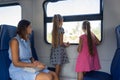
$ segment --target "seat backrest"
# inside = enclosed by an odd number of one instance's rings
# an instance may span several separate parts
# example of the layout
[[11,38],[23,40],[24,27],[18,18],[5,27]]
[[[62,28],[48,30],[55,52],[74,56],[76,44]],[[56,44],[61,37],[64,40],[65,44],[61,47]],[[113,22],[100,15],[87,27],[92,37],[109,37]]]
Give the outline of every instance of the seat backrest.
[[1,36],[2,32],[2,27],[0,25],[0,50],[1,48],[1,38],[2,34]]
[[119,47],[116,51],[112,61],[111,68],[111,73],[113,80],[120,80],[120,49]]
[[0,45],[0,72],[1,76],[0,74],[0,80],[9,80],[9,74],[8,69],[11,62],[9,59],[8,55],[9,41],[11,38],[15,36],[16,32],[16,27],[7,25],[1,25],[1,32]]
[[1,35],[2,27],[0,27],[0,38],[1,40]]
[[0,49],[4,50],[9,48],[9,43],[10,39],[14,37],[15,35],[16,37],[16,27],[15,26],[5,25],[1,25],[1,30],[2,28],[1,33],[1,40],[0,45],[1,43],[0,48]]
[[32,33],[30,37],[31,45],[32,52],[32,56],[33,56],[35,60],[39,60],[38,59],[34,45],[34,32],[32,30]]
[[9,74],[8,69],[11,62],[9,59],[8,55],[9,41],[10,39],[16,35],[16,27],[7,25],[2,25],[0,26],[1,28],[1,32],[0,45],[0,80],[9,80],[10,78],[9,79]]
[[115,30],[117,43],[117,48],[120,48],[120,25],[118,25]]
[[[9,71],[8,71],[10,63],[12,62],[10,61],[8,56],[9,42],[11,39],[12,38],[15,36],[16,36],[16,27],[15,26],[7,25],[0,25],[1,29],[2,29],[0,39],[0,80],[10,80],[9,75]],[[31,44],[32,46],[31,45],[32,49],[31,47],[33,56],[35,59],[38,59],[36,53],[34,46],[34,38],[33,33],[30,37]]]

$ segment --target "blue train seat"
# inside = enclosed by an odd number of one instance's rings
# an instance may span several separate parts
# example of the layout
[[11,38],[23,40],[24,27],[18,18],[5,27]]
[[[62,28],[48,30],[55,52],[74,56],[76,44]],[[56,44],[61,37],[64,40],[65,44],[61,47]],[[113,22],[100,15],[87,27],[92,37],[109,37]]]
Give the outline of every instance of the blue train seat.
[[[0,33],[1,31],[0,36],[0,80],[10,80],[9,75],[8,69],[11,62],[9,59],[8,54],[9,43],[10,39],[14,37],[16,34],[16,27],[15,26],[5,25],[0,25],[0,31],[1,29]],[[38,59],[35,51],[34,44],[34,35],[32,31],[32,35],[30,36],[31,46],[32,44],[31,48],[32,46],[31,50],[32,48],[32,54],[35,59]]]
[[120,25],[118,25],[115,30],[117,43],[117,48],[120,48]]
[[106,72],[97,71],[93,71],[86,73],[85,78],[84,76],[84,80],[120,80],[120,48],[118,48],[115,53],[114,57],[111,64],[111,71],[110,69],[111,73],[112,74],[104,73]]

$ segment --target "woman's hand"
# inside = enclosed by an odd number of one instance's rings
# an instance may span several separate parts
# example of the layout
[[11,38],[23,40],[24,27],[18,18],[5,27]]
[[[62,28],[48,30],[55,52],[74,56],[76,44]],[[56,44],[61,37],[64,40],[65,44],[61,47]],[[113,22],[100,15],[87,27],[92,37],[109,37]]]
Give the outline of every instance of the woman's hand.
[[45,69],[45,64],[42,63],[38,61],[34,61],[33,64],[37,66],[35,67],[38,68],[42,70],[43,69]]

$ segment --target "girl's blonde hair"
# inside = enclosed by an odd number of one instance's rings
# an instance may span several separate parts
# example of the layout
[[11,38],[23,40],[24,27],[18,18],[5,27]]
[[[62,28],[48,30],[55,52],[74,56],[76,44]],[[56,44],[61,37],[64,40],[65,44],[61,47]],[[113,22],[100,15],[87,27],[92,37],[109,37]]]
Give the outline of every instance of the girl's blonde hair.
[[94,55],[93,50],[93,42],[91,32],[91,28],[90,30],[91,26],[90,28],[90,22],[86,20],[86,21],[83,22],[82,29],[87,30],[87,38],[89,51],[90,55]]
[[56,14],[55,16],[54,14],[53,20],[53,24],[52,37],[52,45],[53,47],[57,47],[59,42],[57,41],[59,41],[58,38],[58,30],[60,26],[63,26],[61,24],[63,20],[62,16],[60,14]]

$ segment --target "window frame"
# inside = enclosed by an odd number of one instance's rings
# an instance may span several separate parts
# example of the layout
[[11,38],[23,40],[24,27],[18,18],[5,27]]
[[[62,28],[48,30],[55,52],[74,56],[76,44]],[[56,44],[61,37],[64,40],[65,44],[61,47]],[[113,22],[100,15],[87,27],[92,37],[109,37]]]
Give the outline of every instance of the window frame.
[[18,3],[9,3],[5,4],[0,4],[0,7],[12,6],[19,5],[20,7],[20,4]]
[[[81,15],[77,15],[63,16],[64,20],[64,22],[68,22],[77,21],[90,20],[88,21],[97,20],[101,20],[101,34],[100,32],[101,36],[100,44],[102,42],[103,38],[103,0],[100,0],[100,13],[96,14],[91,14]],[[63,1],[61,0],[47,0],[43,2],[43,6],[44,20],[44,39],[46,43],[50,44],[52,44],[48,42],[47,39],[47,23],[52,22],[52,18],[54,17],[47,17],[47,4],[50,2],[54,2]],[[79,43],[69,43],[75,45]]]

